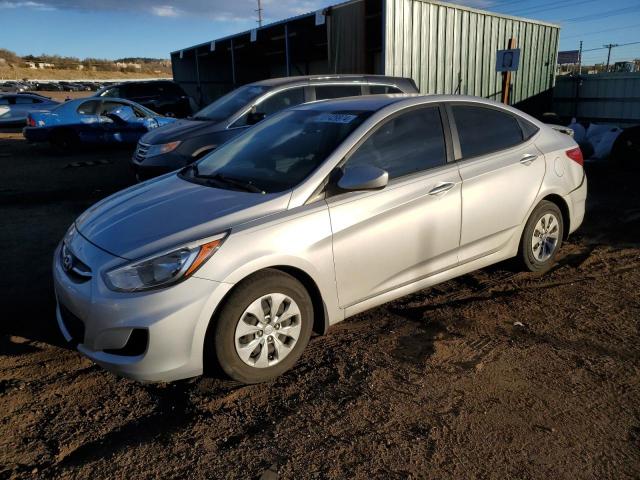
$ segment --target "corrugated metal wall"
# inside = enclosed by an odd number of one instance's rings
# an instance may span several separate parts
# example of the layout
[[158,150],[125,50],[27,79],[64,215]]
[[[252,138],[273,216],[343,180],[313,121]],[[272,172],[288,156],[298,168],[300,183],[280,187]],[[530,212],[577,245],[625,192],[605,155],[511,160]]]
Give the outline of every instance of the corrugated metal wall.
[[609,74],[586,75],[579,77],[562,76],[557,79],[553,100],[555,112],[562,117],[569,118],[574,116],[581,120],[612,123],[629,123],[636,124],[640,123],[640,73],[613,73]]
[[509,38],[514,37],[521,52],[519,71],[512,73],[512,86],[511,103],[515,104],[548,91],[553,87],[558,45],[559,30],[557,26],[514,18],[430,0],[386,0],[385,13],[385,74],[412,77],[423,93],[451,94],[458,93],[485,97],[499,100],[502,89],[502,74],[495,72],[496,50],[507,48]]

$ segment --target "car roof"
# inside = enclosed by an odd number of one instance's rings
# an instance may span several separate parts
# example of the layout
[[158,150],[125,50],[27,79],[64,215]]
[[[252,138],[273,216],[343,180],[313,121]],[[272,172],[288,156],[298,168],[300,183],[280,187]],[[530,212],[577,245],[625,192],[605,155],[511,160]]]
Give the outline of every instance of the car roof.
[[297,76],[287,77],[282,77],[266,79],[251,83],[248,85],[274,87],[293,84],[308,83],[310,82],[314,84],[321,83],[333,83],[337,81],[367,82],[372,83],[381,82],[393,84],[408,82],[411,80],[403,77],[397,77],[378,75],[339,74],[320,74],[318,75]]
[[480,103],[489,106],[499,107],[505,110],[512,110],[512,107],[482,97],[459,95],[431,95],[408,93],[410,94],[383,94],[346,97],[315,101],[302,104],[292,108],[303,110],[334,111],[352,110],[371,111],[376,111],[393,104],[400,104],[415,105],[432,102],[467,102]]

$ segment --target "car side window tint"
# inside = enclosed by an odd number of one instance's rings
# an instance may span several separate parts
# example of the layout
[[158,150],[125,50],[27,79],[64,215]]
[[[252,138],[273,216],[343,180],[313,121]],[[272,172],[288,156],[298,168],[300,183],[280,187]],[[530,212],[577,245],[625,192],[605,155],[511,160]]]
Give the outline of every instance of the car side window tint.
[[436,107],[418,108],[401,114],[385,123],[372,134],[352,155],[347,161],[346,168],[358,165],[372,165],[387,171],[390,179],[396,178],[432,168],[446,164],[446,150],[443,129],[439,109]]
[[7,98],[0,98],[0,105],[9,105],[9,99]]
[[292,106],[298,105],[304,102],[304,88],[302,87],[284,90],[269,97],[257,106],[257,111],[264,113],[268,116]]
[[105,115],[118,108],[126,104],[124,104],[120,102],[109,101],[105,101],[100,108],[100,110],[99,114],[101,115]]
[[85,115],[92,115],[96,114],[97,109],[99,105],[101,102],[100,101],[92,100],[93,101],[88,101],[83,103],[78,107],[77,112],[78,114]]
[[470,158],[509,148],[524,141],[523,133],[516,117],[509,113],[490,108],[465,105],[453,105],[452,107],[459,138],[462,156],[464,158]]
[[369,90],[370,88],[370,94],[388,94],[403,93],[401,90],[396,87],[392,86],[380,85],[370,85]]
[[315,88],[316,96],[316,100],[330,99],[362,95],[362,86],[358,84],[359,85],[317,85]]
[[[287,108],[304,103],[304,87],[297,87],[295,88],[287,89],[272,95],[256,105],[256,112],[264,113],[267,117]],[[232,127],[240,127],[248,125],[247,121],[250,113],[246,113],[233,124]]]

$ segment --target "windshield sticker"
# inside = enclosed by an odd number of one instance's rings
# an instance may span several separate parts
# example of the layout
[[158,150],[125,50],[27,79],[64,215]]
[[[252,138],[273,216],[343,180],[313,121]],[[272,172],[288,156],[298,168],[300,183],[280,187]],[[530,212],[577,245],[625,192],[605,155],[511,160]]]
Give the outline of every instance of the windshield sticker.
[[324,113],[312,118],[312,122],[323,123],[327,123],[348,124],[358,117],[356,115],[335,113]]

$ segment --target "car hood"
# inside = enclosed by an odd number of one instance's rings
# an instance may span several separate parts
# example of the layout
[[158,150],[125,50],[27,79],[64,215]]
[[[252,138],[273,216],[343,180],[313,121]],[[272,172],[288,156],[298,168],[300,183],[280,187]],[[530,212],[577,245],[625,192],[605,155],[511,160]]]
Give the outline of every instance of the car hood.
[[151,131],[144,135],[140,141],[147,144],[162,144],[172,142],[178,140],[185,140],[192,136],[198,135],[202,133],[206,130],[213,132],[217,130],[217,123],[208,121],[199,121],[183,119],[174,122]]
[[76,229],[90,242],[111,254],[127,259],[135,259],[214,235],[241,223],[285,210],[289,203],[290,192],[274,194],[262,194],[212,188],[181,179],[177,174],[173,173],[129,188],[104,199],[85,211],[76,221]]

